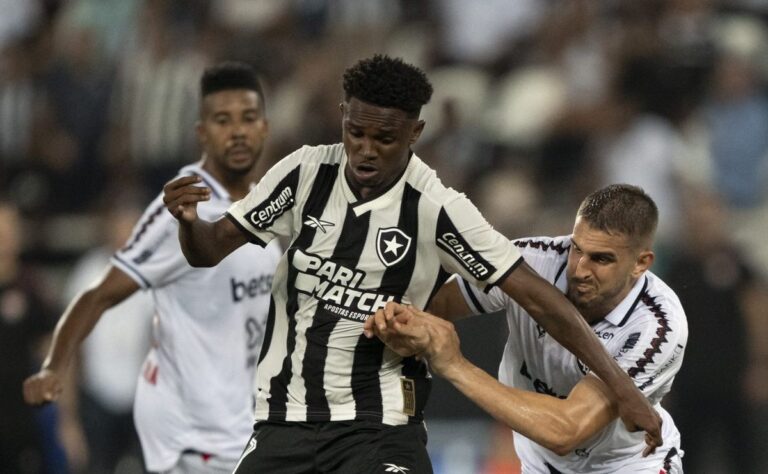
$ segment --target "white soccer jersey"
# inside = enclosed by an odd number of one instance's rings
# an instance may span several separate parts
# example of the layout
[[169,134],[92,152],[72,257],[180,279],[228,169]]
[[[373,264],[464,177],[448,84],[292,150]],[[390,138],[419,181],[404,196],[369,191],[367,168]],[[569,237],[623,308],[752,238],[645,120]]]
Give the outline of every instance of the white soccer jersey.
[[273,292],[275,315],[268,326],[264,355],[259,364],[256,420],[318,421],[367,420],[393,425],[420,422],[431,384],[425,365],[412,358],[402,359],[376,339],[366,339],[361,330],[366,318],[389,301],[402,301],[423,307],[451,273],[458,273],[479,285],[492,285],[502,280],[520,260],[518,251],[505,237],[494,231],[465,196],[443,186],[432,170],[413,154],[402,177],[378,198],[361,200],[356,198],[343,175],[347,160],[342,144],[303,148],[277,163],[246,198],[230,207],[229,217],[255,242],[268,242],[277,236],[286,236],[292,241],[277,270]]
[[[580,473],[681,472],[680,436],[671,417],[660,405],[663,396],[670,390],[673,380],[681,365],[688,334],[686,317],[677,295],[659,278],[648,270],[637,282],[622,302],[602,320],[592,325],[595,334],[662,416],[664,445],[653,454],[643,459],[644,432],[629,433],[620,419],[615,420],[582,446],[565,456],[560,456],[515,432],[515,446],[525,473]],[[505,310],[510,333],[499,369],[499,380],[506,385],[559,397],[564,399],[588,371],[585,365],[550,336],[517,303],[495,287],[488,294],[459,279],[467,303],[476,314]],[[526,262],[543,277],[565,292],[567,287],[566,266],[570,244],[570,236],[551,238],[546,237],[515,240]]]
[[[140,220],[126,246],[113,256],[112,263],[135,280],[141,287],[152,292],[155,304],[154,342],[139,379],[134,410],[134,417],[149,471],[163,471],[173,466],[183,450],[194,450],[237,461],[244,443],[252,432],[253,376],[270,306],[271,283],[281,252],[278,244],[265,247],[246,245],[238,249],[213,268],[193,268],[187,262],[181,250],[178,238],[178,223],[165,208],[161,195],[152,202]],[[212,191],[211,200],[198,204],[198,212],[202,219],[214,220],[222,216],[232,202],[225,188],[197,164],[181,168],[180,175],[198,175]]]

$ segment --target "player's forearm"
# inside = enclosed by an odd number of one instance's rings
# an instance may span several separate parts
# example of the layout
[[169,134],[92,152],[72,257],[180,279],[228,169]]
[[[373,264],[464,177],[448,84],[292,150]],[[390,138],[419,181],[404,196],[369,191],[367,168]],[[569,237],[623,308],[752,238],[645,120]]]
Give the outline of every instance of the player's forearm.
[[212,267],[219,263],[224,257],[215,244],[215,239],[216,235],[213,223],[201,219],[197,219],[191,222],[179,221],[179,238],[182,251],[189,264],[194,267]]
[[464,359],[460,364],[455,364],[441,374],[463,394],[500,422],[537,443],[561,455],[570,452],[579,436],[579,424],[566,412],[565,401],[549,396],[505,386],[484,371]]
[[635,386],[627,375],[607,352],[590,327],[573,306],[561,293],[553,288],[552,294],[540,299],[545,303],[540,308],[528,313],[559,343],[577,357],[605,382],[621,400],[626,391],[635,391]]
[[613,390],[619,399],[623,399],[631,391],[636,390],[634,385],[626,374],[606,351],[589,326],[576,309],[560,291],[536,274],[528,267],[524,265],[514,271],[501,287],[511,296],[558,342],[581,360]]
[[41,368],[64,374],[81,343],[91,331],[109,305],[105,302],[100,300],[94,289],[89,289],[80,294],[68,307],[58,322],[54,332],[50,347]]

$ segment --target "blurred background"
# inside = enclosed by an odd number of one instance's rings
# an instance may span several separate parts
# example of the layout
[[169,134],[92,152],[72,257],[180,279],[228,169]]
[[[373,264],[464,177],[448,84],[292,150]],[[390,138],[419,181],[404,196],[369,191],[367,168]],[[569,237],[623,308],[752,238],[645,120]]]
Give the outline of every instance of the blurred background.
[[[0,0],[0,377],[0,472],[14,472],[4,460],[21,455],[23,472],[68,473],[143,472],[130,416],[133,385],[148,342],[149,303],[139,300],[104,318],[84,347],[71,393],[58,405],[32,411],[21,404],[20,381],[38,368],[52,328],[70,298],[96,277],[144,207],[181,165],[199,159],[194,135],[199,77],[204,67],[225,58],[253,63],[263,77],[271,134],[261,164],[264,169],[303,144],[334,143],[340,141],[341,72],[358,59],[380,51],[422,66],[435,86],[433,101],[421,112],[428,125],[414,150],[450,185],[468,194],[495,227],[510,237],[569,234],[578,204],[591,190],[611,182],[641,185],[656,201],[662,213],[654,268],[678,293],[688,314],[690,337],[682,370],[665,402],[681,432],[687,473],[768,473],[768,243],[768,1],[762,0],[309,0]],[[428,409],[429,446],[437,473],[519,473],[509,432],[437,379]],[[461,323],[462,347],[470,359],[495,375],[506,335],[503,316],[494,315]],[[35,446],[16,446],[23,435],[39,439]]]

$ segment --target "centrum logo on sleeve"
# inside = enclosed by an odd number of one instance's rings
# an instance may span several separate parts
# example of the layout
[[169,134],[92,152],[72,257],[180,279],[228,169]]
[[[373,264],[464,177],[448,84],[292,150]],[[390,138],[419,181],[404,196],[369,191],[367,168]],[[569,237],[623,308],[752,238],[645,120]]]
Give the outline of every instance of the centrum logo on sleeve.
[[251,211],[248,217],[250,222],[257,228],[262,230],[267,228],[278,218],[293,206],[295,202],[293,191],[290,186],[286,186],[275,195],[274,193],[260,205]]
[[490,264],[477,255],[462,237],[452,232],[445,232],[437,238],[437,243],[456,259],[478,280],[484,280],[490,276],[495,270]]

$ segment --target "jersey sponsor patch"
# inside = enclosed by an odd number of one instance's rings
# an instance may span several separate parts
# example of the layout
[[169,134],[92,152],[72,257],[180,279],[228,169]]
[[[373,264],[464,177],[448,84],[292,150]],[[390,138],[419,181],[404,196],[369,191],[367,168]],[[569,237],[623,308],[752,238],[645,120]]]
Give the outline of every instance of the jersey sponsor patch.
[[257,228],[263,230],[268,228],[277,219],[287,211],[292,208],[295,203],[295,198],[293,190],[290,186],[286,186],[278,189],[267,199],[263,203],[251,210],[248,214],[248,220]]
[[401,230],[395,227],[389,228],[380,228],[377,233],[376,244],[376,249],[379,260],[386,266],[390,267],[401,261],[408,252],[411,245],[412,239]]
[[366,273],[356,269],[352,269],[325,258],[298,250],[293,254],[292,265],[298,272],[294,284],[297,291],[311,295],[323,303],[321,307],[325,310],[339,317],[354,321],[363,322],[373,313],[382,308],[390,301],[394,301],[395,296],[376,291],[361,289],[360,286],[364,279]]
[[406,415],[411,416],[415,416],[416,404],[415,384],[413,380],[408,378],[403,377],[401,380],[401,387],[403,398],[403,411]]

